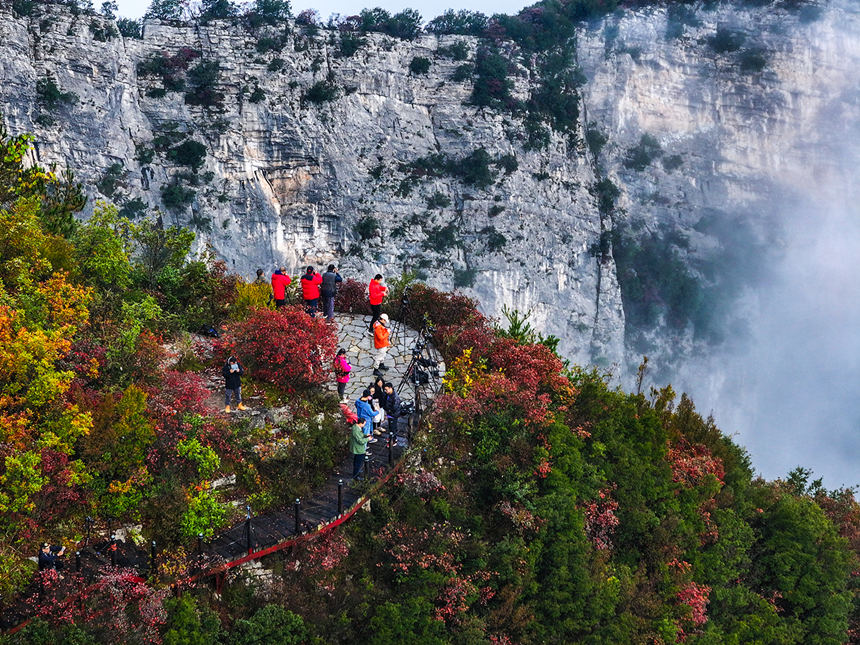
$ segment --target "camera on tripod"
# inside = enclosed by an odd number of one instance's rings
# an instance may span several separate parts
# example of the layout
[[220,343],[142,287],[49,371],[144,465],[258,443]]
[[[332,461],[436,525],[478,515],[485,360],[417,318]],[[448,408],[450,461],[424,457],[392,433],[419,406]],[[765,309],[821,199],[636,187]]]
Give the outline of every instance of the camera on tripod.
[[411,371],[410,380],[413,384],[418,385],[425,385],[429,384],[430,380],[430,374],[426,371],[416,368]]
[[420,356],[416,358],[416,361],[420,366],[430,368],[434,368],[438,367],[438,361],[434,360],[430,358],[420,357]]

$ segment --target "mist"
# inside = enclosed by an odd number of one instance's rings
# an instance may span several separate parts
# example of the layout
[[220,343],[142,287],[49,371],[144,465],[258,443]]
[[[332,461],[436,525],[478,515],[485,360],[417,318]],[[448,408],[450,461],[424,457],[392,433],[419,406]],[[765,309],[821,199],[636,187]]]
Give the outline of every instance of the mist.
[[826,487],[856,486],[860,481],[860,259],[860,187],[857,182],[860,153],[842,156],[842,166],[814,180],[810,177],[801,191],[784,184],[785,193],[791,195],[780,210],[776,249],[768,255],[767,270],[746,296],[748,333],[739,335],[710,357],[693,361],[682,368],[678,385],[692,395],[701,414],[712,413],[719,427],[749,451],[754,469],[768,480],[784,476],[796,466],[812,469],[814,478],[822,477]]

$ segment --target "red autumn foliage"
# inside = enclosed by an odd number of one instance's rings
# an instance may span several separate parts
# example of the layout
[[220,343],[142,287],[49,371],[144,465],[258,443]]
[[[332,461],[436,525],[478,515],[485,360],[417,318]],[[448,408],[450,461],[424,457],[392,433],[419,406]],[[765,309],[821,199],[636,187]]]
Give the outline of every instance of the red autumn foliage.
[[426,285],[420,283],[413,285],[410,297],[410,305],[403,322],[415,329],[422,328],[425,313],[436,328],[432,340],[448,362],[459,355],[462,350],[473,345],[462,341],[461,335],[468,334],[469,340],[483,347],[493,338],[492,330],[486,317],[478,311],[477,302],[463,294],[442,292]]
[[612,535],[619,524],[619,520],[615,513],[619,507],[618,503],[611,498],[611,489],[605,489],[598,492],[598,498],[589,502],[584,506],[585,516],[585,531],[587,536],[597,550],[609,550],[612,546]]
[[489,366],[494,369],[501,369],[508,377],[512,379],[525,391],[540,392],[555,392],[569,386],[568,380],[562,374],[563,365],[560,359],[547,347],[541,344],[520,344],[515,339],[499,338],[493,344],[487,357]]
[[335,309],[339,312],[363,315],[370,315],[371,312],[368,295],[368,284],[351,278],[347,278],[338,286],[335,301]]
[[[471,421],[490,411],[505,409],[513,405],[520,407],[524,421],[538,429],[552,420],[550,409],[554,398],[572,399],[574,391],[568,379],[561,374],[562,363],[546,346],[538,344],[519,344],[514,339],[496,338],[487,348],[483,357],[486,361],[488,370],[484,376],[477,381],[465,398],[453,393],[444,394],[437,398],[436,405],[441,414],[450,414],[464,421]],[[548,475],[550,463],[543,466],[542,476]],[[473,349],[472,357],[480,357]]]
[[246,320],[232,323],[216,343],[216,357],[222,361],[234,354],[243,364],[247,373],[258,379],[268,382],[285,392],[299,392],[317,388],[330,377],[337,344],[336,334],[331,326],[321,317],[312,318],[299,307],[284,307],[279,310],[255,309]]
[[203,379],[199,374],[192,372],[183,372],[170,370],[165,372],[160,386],[149,389],[148,407],[158,420],[163,420],[188,414],[205,415],[208,410],[206,404],[209,394]]
[[698,487],[703,484],[705,478],[709,475],[713,475],[722,487],[724,483],[725,472],[722,460],[718,457],[713,456],[711,452],[706,446],[699,444],[693,444],[682,438],[674,445],[669,447],[667,458],[672,469],[673,482],[679,483],[688,488]]
[[35,500],[37,511],[36,519],[41,526],[46,526],[51,522],[68,516],[81,509],[87,497],[87,491],[81,486],[75,483],[75,475],[70,468],[68,455],[49,448],[43,448],[41,452],[41,466],[42,474],[48,479],[47,483],[38,493]]
[[710,587],[705,585],[700,585],[694,582],[690,582],[678,592],[677,599],[680,604],[685,605],[690,609],[689,621],[696,627],[703,625],[708,621],[706,610],[709,599]]

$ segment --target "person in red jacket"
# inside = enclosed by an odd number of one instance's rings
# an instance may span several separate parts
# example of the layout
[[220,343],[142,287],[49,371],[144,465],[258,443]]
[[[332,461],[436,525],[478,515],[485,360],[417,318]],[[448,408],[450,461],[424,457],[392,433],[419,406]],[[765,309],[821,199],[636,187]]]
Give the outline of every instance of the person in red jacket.
[[314,266],[308,266],[305,273],[301,278],[302,293],[307,313],[311,316],[315,317],[318,306],[320,295],[320,285],[322,282],[322,276],[314,271]]
[[381,283],[383,276],[378,274],[369,282],[369,300],[372,313],[372,317],[370,323],[369,330],[373,332],[376,321],[380,319],[382,302],[387,292],[388,288]]
[[291,284],[291,279],[287,274],[285,266],[281,266],[278,270],[273,273],[271,281],[276,308],[280,308],[284,306],[286,302],[286,298],[285,289]]

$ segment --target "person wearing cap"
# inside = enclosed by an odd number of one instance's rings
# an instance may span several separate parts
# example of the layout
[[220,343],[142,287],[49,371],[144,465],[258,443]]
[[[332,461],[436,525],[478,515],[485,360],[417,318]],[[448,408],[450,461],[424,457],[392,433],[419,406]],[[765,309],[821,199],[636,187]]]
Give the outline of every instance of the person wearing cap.
[[352,476],[354,480],[361,480],[360,476],[361,470],[364,464],[368,442],[370,441],[370,437],[364,433],[364,428],[367,424],[366,419],[360,416],[351,428],[350,445],[350,451],[353,456],[353,472]]
[[381,283],[383,276],[380,274],[376,274],[369,284],[368,290],[369,294],[369,299],[372,315],[369,327],[370,331],[374,332],[374,325],[381,315],[381,308],[383,300],[387,292],[388,288]]
[[390,343],[389,318],[387,314],[383,313],[373,326],[374,338],[374,346],[376,350],[376,354],[374,362],[375,366],[374,373],[380,372],[388,369],[384,362],[385,358],[390,347]]
[[320,295],[320,289],[319,287],[322,282],[322,276],[315,272],[314,266],[308,266],[304,275],[302,275],[300,280],[302,289],[302,294],[305,305],[306,312],[312,317],[316,316]]
[[276,308],[282,308],[286,303],[286,288],[291,284],[291,278],[287,274],[286,267],[282,266],[272,274],[271,281]]
[[364,434],[370,437],[368,443],[375,443],[376,439],[372,437],[372,431],[374,420],[376,414],[371,404],[372,394],[370,390],[366,389],[362,393],[361,397],[355,401],[355,405],[357,416],[366,421],[363,430]]
[[43,542],[38,557],[38,571],[53,570],[61,570],[63,567],[63,562],[59,559],[65,552],[65,546],[50,546],[48,542]]
[[326,272],[322,274],[322,280],[320,288],[320,292],[323,306],[323,311],[327,321],[332,322],[334,319],[334,302],[337,288],[337,284],[343,280],[334,264],[329,264]]

